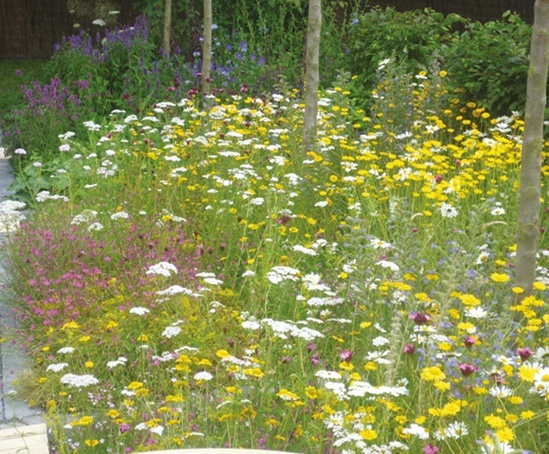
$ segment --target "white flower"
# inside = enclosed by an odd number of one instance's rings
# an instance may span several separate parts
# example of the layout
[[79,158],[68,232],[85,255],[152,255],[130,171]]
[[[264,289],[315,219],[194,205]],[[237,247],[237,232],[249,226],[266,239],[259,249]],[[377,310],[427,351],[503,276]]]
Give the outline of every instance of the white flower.
[[170,326],[166,328],[165,328],[163,332],[162,331],[162,336],[167,338],[171,338],[176,336],[182,331],[181,328],[180,328],[176,326]]
[[382,266],[382,267],[390,269],[392,271],[396,272],[400,269],[398,265],[390,261],[386,260],[383,260],[376,262],[376,265]]
[[258,322],[254,320],[247,320],[249,321],[244,321],[242,322],[242,326],[244,329],[257,330],[261,329],[261,324]]
[[491,210],[491,214],[495,216],[501,216],[505,214],[506,213],[504,208],[497,206],[499,207],[496,207]]
[[75,350],[75,348],[71,347],[63,347],[57,351],[57,353],[62,354],[69,354],[74,352]]
[[63,144],[59,146],[59,151],[63,152],[67,152],[71,150],[71,148],[69,144]]
[[413,435],[423,440],[425,440],[429,438],[429,433],[426,429],[421,426],[417,424],[413,423],[411,426],[402,430],[402,433],[406,434]]
[[309,249],[300,245],[294,245],[293,247],[293,251],[300,252],[304,254],[312,256],[316,256],[317,254],[315,250],[311,249]]
[[251,270],[249,270],[245,271],[242,275],[242,277],[255,277],[256,273],[255,272]]
[[21,148],[17,148],[14,152],[14,154],[21,155],[25,155],[27,154],[26,150],[25,150]]
[[177,275],[178,271],[176,267],[168,262],[159,262],[158,264],[150,266],[146,273],[147,274],[153,274],[162,275],[168,277],[173,273]]
[[263,205],[264,201],[264,199],[260,197],[258,197],[250,200],[250,204],[253,205],[258,206]]
[[101,19],[95,19],[92,23],[92,24],[97,25],[102,27],[106,25],[105,21]]
[[159,425],[151,428],[150,427],[150,432],[161,436],[163,434],[164,428],[164,427]]
[[102,228],[104,228],[102,224],[98,222],[94,222],[96,223],[92,223],[88,228],[88,231],[99,231],[104,229]]
[[69,385],[71,387],[83,388],[92,385],[99,384],[99,380],[91,375],[85,375],[65,374],[60,380],[61,383]]
[[342,379],[342,377],[340,373],[336,371],[321,370],[317,372],[316,371],[315,376],[321,379],[332,380]]
[[453,218],[457,216],[458,216],[458,212],[456,208],[449,204],[445,202],[444,201],[441,205],[440,210],[442,217],[447,218]]
[[46,370],[47,371],[51,370],[51,371],[55,372],[59,372],[69,365],[67,364],[69,363],[60,363],[56,364],[52,364],[47,367]]
[[467,426],[462,422],[455,422],[453,423],[452,423],[445,429],[444,434],[446,437],[451,438],[457,439],[467,435],[469,432]]
[[290,267],[282,266],[275,266],[268,272],[266,276],[269,281],[274,284],[277,284],[285,280],[297,281],[300,273],[299,270]]
[[320,201],[315,204],[315,207],[326,207],[328,204],[328,202],[326,201]]
[[390,342],[387,338],[382,336],[379,336],[375,338],[372,340],[374,346],[381,346],[389,344]]
[[537,393],[543,397],[549,397],[549,367],[545,367],[537,371],[534,377],[534,385],[531,392]]
[[199,380],[208,381],[213,379],[213,375],[208,372],[204,371],[200,372],[199,372],[194,375],[194,379],[198,381]]
[[216,285],[215,286],[223,284],[223,281],[218,279],[214,277],[209,277],[203,279],[205,283],[212,285]]
[[139,316],[145,315],[151,311],[147,308],[143,307],[134,307],[128,311],[132,314],[141,315]]
[[113,214],[109,217],[113,220],[122,219],[127,219],[129,218],[129,214],[127,212],[123,211],[119,211],[119,212]]
[[165,290],[159,291],[156,292],[157,295],[161,295],[161,296],[165,295],[172,296],[178,294],[191,295],[194,293],[190,290],[177,285],[172,285],[174,286],[171,286]]
[[128,362],[127,358],[123,357],[120,357],[116,360],[107,362],[107,366],[110,370],[111,369],[119,365],[124,365]]
[[509,387],[496,385],[491,388],[490,387],[489,394],[495,397],[503,398],[508,397],[513,395],[513,391]]
[[465,315],[472,318],[478,319],[482,319],[487,317],[488,316],[488,312],[486,310],[479,306],[475,307],[473,307],[469,309],[465,310]]

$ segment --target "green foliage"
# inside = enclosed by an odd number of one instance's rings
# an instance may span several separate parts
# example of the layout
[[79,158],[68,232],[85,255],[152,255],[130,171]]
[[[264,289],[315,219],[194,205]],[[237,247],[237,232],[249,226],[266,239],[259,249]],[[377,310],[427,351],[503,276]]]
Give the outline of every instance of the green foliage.
[[382,61],[393,58],[397,64],[403,65],[407,72],[415,74],[428,68],[433,58],[437,58],[444,50],[445,46],[456,33],[452,30],[452,26],[464,20],[455,14],[444,17],[442,14],[430,9],[412,11],[401,13],[392,8],[383,9],[375,6],[365,13],[355,14],[353,20],[349,21],[346,46],[347,48],[346,69],[354,75],[358,75],[357,87],[360,91],[357,95],[367,98],[376,82],[376,71]]
[[500,21],[488,22],[484,24],[477,22],[467,24],[465,31],[459,36],[455,35],[445,54],[444,62],[450,78],[457,88],[463,88],[467,90],[467,96],[494,113],[499,115],[506,114],[513,110],[523,111],[526,97],[526,87],[529,59],[528,61],[529,46],[532,28],[516,15],[506,13]]

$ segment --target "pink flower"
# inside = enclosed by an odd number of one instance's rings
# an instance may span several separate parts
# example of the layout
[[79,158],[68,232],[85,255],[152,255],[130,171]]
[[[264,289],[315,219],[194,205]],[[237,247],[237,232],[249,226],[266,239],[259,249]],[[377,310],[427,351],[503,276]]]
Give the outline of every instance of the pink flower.
[[409,316],[410,319],[414,320],[414,322],[418,325],[422,325],[426,324],[431,321],[431,317],[427,314],[418,312],[412,312]]

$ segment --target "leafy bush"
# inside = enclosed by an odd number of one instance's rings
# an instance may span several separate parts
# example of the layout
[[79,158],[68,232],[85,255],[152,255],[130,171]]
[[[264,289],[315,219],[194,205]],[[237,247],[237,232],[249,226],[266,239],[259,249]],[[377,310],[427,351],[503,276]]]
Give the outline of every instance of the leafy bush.
[[430,9],[412,11],[401,13],[392,8],[383,9],[375,6],[365,13],[356,15],[348,24],[346,70],[359,77],[356,83],[358,90],[357,95],[367,99],[376,82],[376,71],[382,61],[393,58],[397,64],[402,65],[408,72],[415,74],[428,68],[432,59],[440,56],[446,45],[457,32],[452,31],[452,26],[463,19],[456,15],[449,15],[445,17],[440,13]]
[[456,87],[467,89],[466,95],[484,107],[496,114],[507,114],[513,110],[524,110],[526,95],[526,86],[529,62],[528,56],[532,28],[516,15],[506,13],[501,21],[494,21],[485,23],[475,22],[467,24],[465,31],[459,36],[455,35],[453,40],[445,52],[445,65],[451,79]]

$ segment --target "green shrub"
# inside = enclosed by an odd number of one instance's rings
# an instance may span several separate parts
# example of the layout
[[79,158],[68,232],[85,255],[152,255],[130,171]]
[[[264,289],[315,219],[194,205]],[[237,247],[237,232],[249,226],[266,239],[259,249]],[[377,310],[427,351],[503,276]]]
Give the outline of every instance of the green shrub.
[[358,77],[356,83],[358,94],[365,102],[376,83],[376,71],[382,61],[391,58],[398,64],[403,66],[408,72],[415,74],[428,68],[432,60],[442,53],[446,45],[457,32],[452,30],[452,26],[463,19],[455,14],[446,16],[431,9],[419,10],[401,13],[392,8],[383,9],[379,7],[374,7],[367,12],[355,16],[348,26],[347,41],[347,61],[345,69]]
[[507,114],[514,110],[522,111],[525,105],[529,47],[532,28],[516,15],[505,13],[502,20],[484,23],[474,22],[467,24],[465,31],[459,36],[455,36],[452,42],[445,52],[444,58],[445,66],[455,87],[465,89],[467,97],[497,115]]

